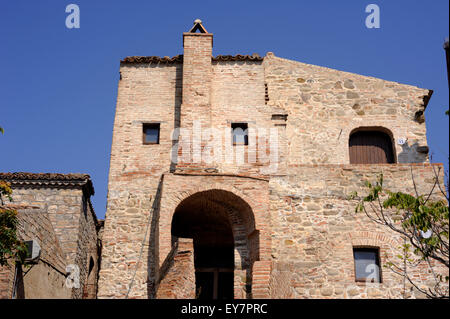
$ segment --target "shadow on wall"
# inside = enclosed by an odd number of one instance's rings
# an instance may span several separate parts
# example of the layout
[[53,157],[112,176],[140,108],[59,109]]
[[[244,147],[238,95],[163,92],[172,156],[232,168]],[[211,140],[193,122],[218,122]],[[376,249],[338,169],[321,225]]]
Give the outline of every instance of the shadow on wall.
[[158,237],[159,235],[158,225],[160,210],[160,206],[164,176],[163,174],[160,179],[153,203],[152,208],[150,213],[151,223],[150,233],[148,245],[148,250],[147,271],[148,275],[147,288],[147,295],[149,299],[154,299],[156,296],[156,290],[157,282],[156,282],[158,275],[156,272],[157,267],[159,267],[158,261],[159,259],[158,253],[159,249],[158,245],[159,241]]
[[[174,129],[179,128],[181,123],[181,114],[182,92],[182,79],[183,81],[182,72],[182,65],[181,67],[177,67],[176,72],[176,87],[174,99],[175,104],[174,123]],[[176,167],[176,163],[178,156],[178,147],[174,147],[178,145],[178,137],[175,132],[171,137],[172,139],[172,148],[171,157],[170,172],[174,172]]]
[[421,146],[416,142],[410,146],[407,140],[406,143],[402,145],[401,146],[402,150],[398,155],[398,163],[423,163],[427,162],[428,158],[428,154],[429,150],[428,146]]
[[13,288],[13,294],[12,299],[25,299],[24,277],[21,264],[19,264],[15,266],[15,285]]

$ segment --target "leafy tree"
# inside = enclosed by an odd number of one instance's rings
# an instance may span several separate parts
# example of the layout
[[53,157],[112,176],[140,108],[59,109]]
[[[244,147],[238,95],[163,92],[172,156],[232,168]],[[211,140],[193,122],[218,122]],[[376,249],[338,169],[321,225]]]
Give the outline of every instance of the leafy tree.
[[15,262],[24,263],[27,253],[27,248],[24,242],[18,239],[17,234],[17,226],[18,222],[17,211],[6,206],[5,207],[4,198],[12,202],[12,196],[11,198],[12,190],[10,184],[0,180],[0,266],[4,266],[7,265],[9,259],[13,259]]

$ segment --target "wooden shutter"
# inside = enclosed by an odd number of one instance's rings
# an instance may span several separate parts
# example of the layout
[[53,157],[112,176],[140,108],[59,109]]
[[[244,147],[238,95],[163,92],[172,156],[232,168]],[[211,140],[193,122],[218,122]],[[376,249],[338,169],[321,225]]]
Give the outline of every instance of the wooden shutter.
[[352,134],[349,141],[350,161],[351,164],[367,164],[390,163],[394,163],[394,158],[391,138],[386,133],[375,131],[359,131]]

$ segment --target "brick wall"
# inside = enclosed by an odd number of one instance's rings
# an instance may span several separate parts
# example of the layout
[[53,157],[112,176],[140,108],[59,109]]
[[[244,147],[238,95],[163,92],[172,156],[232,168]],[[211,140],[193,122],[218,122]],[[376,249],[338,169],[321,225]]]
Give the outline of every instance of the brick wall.
[[195,281],[194,254],[194,248],[192,239],[180,238],[173,254],[173,258],[171,263],[168,267],[167,273],[162,281],[159,285],[159,287],[156,298],[160,299],[195,299],[196,290]]
[[[411,286],[407,283],[404,295],[403,278],[383,267],[387,261],[386,256],[392,261],[395,255],[400,253],[403,240],[400,235],[383,226],[378,225],[368,219],[364,213],[355,213],[356,201],[347,200],[349,194],[354,191],[364,195],[364,184],[366,180],[374,182],[380,172],[384,174],[385,187],[393,191],[403,191],[411,194],[415,193],[411,175],[411,169],[417,184],[419,194],[428,194],[433,188],[435,173],[439,171],[439,165],[419,164],[411,166],[407,164],[392,164],[390,165],[302,165],[291,167],[288,175],[272,178],[270,182],[270,200],[272,227],[272,245],[273,267],[271,282],[271,296],[275,298],[386,298],[423,297],[418,293],[411,290]],[[366,287],[366,283],[355,283],[353,251],[354,246],[380,247],[382,283]],[[419,278],[420,285],[431,285],[432,276],[425,264],[423,267],[407,269],[410,275]],[[434,190],[435,196],[439,197],[439,191]],[[441,183],[443,169],[441,165]],[[441,268],[444,273],[449,271]]]
[[13,293],[13,289],[14,273],[15,269],[13,265],[12,264],[8,264],[8,265],[0,267],[0,299],[6,299],[11,298],[11,297]]
[[[161,175],[171,170],[171,151],[172,145],[171,134],[175,124],[179,125],[182,83],[181,81],[182,65],[178,63],[161,64],[151,63],[138,66],[121,65],[121,78],[119,85],[112,146],[109,177],[107,210],[103,234],[103,251],[99,282],[99,297],[124,297],[127,293],[136,265],[147,269],[148,263],[147,246],[151,243],[145,242],[144,256],[139,260],[139,249],[142,242],[152,216],[152,207],[158,197],[157,191]],[[143,130],[142,123],[160,122],[160,144],[142,145]],[[142,276],[138,275],[131,297],[148,295],[148,275],[146,271]]]

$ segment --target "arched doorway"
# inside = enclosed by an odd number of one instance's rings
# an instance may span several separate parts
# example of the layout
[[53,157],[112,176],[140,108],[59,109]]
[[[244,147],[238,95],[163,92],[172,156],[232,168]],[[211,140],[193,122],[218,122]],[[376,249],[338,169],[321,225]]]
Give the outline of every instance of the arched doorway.
[[392,133],[384,128],[360,128],[355,130],[350,134],[349,143],[349,148],[350,164],[382,164],[395,163],[395,153],[392,141]]
[[251,265],[258,257],[258,253],[251,250],[257,250],[258,241],[255,237],[255,226],[253,213],[249,205],[241,198],[230,192],[222,190],[209,190],[196,193],[183,200],[175,210],[172,221],[171,231],[174,241],[178,238],[192,238],[194,247],[194,258],[196,293],[196,297],[200,299],[232,299],[235,294],[235,281],[236,271],[250,272]]

